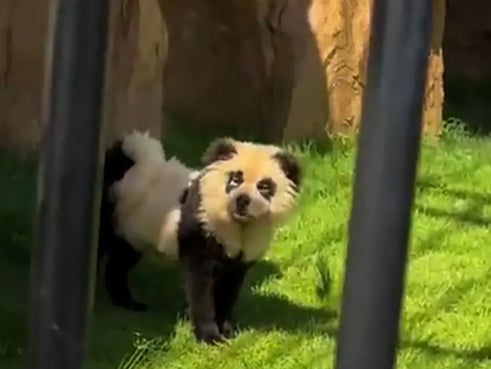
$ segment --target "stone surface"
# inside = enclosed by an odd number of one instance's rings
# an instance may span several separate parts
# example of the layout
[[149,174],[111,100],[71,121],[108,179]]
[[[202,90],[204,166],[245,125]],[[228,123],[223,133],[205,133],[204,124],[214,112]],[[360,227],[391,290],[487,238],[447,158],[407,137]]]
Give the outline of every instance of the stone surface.
[[433,136],[440,134],[441,131],[442,113],[444,101],[444,84],[443,80],[444,62],[442,48],[445,18],[445,6],[446,0],[433,0],[433,26],[426,87],[425,96],[425,101],[423,119],[423,124],[424,132]]
[[32,147],[37,144],[40,134],[40,111],[42,86],[43,80],[44,42],[47,26],[48,0],[40,0],[33,2],[26,0],[0,0],[0,145],[21,145],[25,147]]
[[159,0],[165,16],[169,34],[169,51],[164,73],[165,109],[166,113],[183,118],[182,121],[188,124],[207,125],[209,124],[226,128],[232,124],[253,132],[259,130],[266,120],[265,101],[268,89],[261,48],[261,39],[256,18],[257,10],[254,1],[234,0]]
[[[371,2],[362,0],[258,0],[254,2],[242,0],[221,1],[197,0],[160,0],[169,29],[170,49],[164,79],[166,98],[164,104],[167,112],[181,116],[188,124],[203,125],[213,124],[224,125],[234,123],[240,126],[247,126],[251,132],[261,131],[272,140],[284,139],[289,140],[307,137],[325,137],[327,132],[346,134],[356,132],[359,124],[362,92],[365,84],[365,70],[369,33]],[[439,132],[443,99],[443,64],[441,48],[445,5],[445,0],[434,0],[435,19],[425,104],[424,119],[426,132],[435,134]]]
[[[115,0],[111,2],[115,9],[114,16],[111,21],[112,35],[110,64],[106,93],[107,121],[108,119],[106,142],[110,142],[124,131],[136,127],[147,129],[156,134],[160,134],[162,123],[162,71],[166,50],[166,32],[156,0]],[[44,76],[44,44],[47,30],[48,0],[0,0],[0,146],[9,147],[32,148],[38,145],[41,135],[40,112],[42,88]]]
[[[306,41],[313,44],[303,58],[299,56],[297,64],[304,66],[297,75],[296,90],[303,89],[303,93],[298,93],[292,101],[288,124],[285,133],[288,139],[300,135],[309,135],[310,131],[318,131],[322,128],[332,133],[348,134],[355,131],[360,118],[361,100],[365,77],[366,51],[369,37],[370,1],[358,0],[314,0],[308,10],[308,22],[311,29],[311,35],[310,39],[298,37],[294,38],[299,45]],[[305,100],[312,100],[309,95],[323,96],[316,104],[315,114],[308,117],[295,113],[301,111]],[[301,122],[308,122],[310,126],[308,130]],[[317,81],[317,87],[312,81]],[[303,128],[304,133],[298,132]],[[293,28],[291,33],[295,34]]]
[[158,4],[156,0],[119,0],[111,2],[114,9],[111,13],[111,31],[109,51],[109,67],[107,71],[105,102],[106,111],[105,120],[106,130],[105,134],[106,144],[110,144],[114,139],[134,129],[147,130],[155,136],[160,136],[163,123],[162,101],[163,97],[162,78],[164,64],[167,53],[167,31]]
[[447,0],[447,7],[443,45],[443,51],[445,63],[444,81],[446,90],[444,112],[446,119],[456,119],[465,123],[466,127],[472,131],[481,134],[491,134],[491,122],[489,118],[491,114],[491,62],[491,2],[484,0],[461,1]]
[[446,22],[443,46],[444,44],[445,70],[449,77],[465,77],[477,80],[484,78],[490,80],[491,74],[491,2],[487,0],[470,0],[466,1],[458,0],[447,0]]
[[[116,0],[111,2],[115,9],[112,25],[110,60],[106,98],[107,143],[123,132],[136,127],[148,129],[155,134],[160,133],[163,120],[162,103],[165,114],[179,118],[180,123],[212,130],[216,127],[262,135],[271,140],[289,140],[310,137],[325,138],[328,132],[351,133],[356,131],[359,123],[362,91],[365,84],[365,71],[370,15],[370,1],[360,0]],[[24,146],[32,146],[38,142],[40,133],[39,123],[41,86],[43,77],[44,41],[48,1],[0,0],[0,144],[13,143]],[[433,0],[436,10],[425,105],[425,127],[428,132],[438,133],[443,97],[442,79],[443,67],[441,47],[445,0]],[[163,10],[165,23],[158,8]],[[456,33],[461,27],[455,24]]]

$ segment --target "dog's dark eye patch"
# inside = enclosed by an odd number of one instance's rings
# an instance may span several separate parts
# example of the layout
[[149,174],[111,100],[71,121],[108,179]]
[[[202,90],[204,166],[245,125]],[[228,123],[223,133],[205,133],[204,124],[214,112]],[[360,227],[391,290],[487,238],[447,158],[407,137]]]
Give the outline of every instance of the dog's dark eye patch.
[[273,197],[276,191],[276,183],[270,178],[265,178],[257,182],[256,186],[261,195],[266,199],[269,200]]
[[228,193],[232,191],[234,189],[240,186],[244,181],[243,172],[239,170],[240,171],[233,171],[229,173],[229,177],[228,182],[227,182],[225,191]]

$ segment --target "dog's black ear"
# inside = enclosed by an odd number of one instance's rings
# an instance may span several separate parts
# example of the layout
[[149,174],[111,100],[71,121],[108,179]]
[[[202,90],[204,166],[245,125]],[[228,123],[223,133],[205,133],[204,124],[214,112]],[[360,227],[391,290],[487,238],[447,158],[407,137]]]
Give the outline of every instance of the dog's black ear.
[[209,145],[204,154],[202,158],[202,165],[206,166],[214,162],[222,160],[227,160],[234,156],[237,152],[235,147],[234,142],[231,138],[219,138],[214,141]]
[[298,160],[292,153],[285,151],[281,151],[274,155],[274,157],[280,164],[280,166],[287,178],[291,180],[294,184],[298,190],[301,184],[301,178],[302,174],[300,164]]

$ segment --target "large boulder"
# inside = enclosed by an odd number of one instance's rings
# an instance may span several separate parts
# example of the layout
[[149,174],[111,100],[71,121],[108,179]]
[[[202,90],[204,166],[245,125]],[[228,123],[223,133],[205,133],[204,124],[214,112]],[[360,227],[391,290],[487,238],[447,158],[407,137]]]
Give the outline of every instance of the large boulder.
[[[107,129],[105,142],[110,143],[123,132],[137,127],[150,130],[153,134],[160,134],[162,125],[162,73],[167,47],[165,26],[156,0],[114,0],[111,23],[110,51],[108,60],[107,87],[105,92]],[[44,50],[49,2],[48,0],[0,0],[0,146],[7,147],[33,148],[38,145],[41,134],[40,116],[42,87],[44,76]]]
[[467,78],[475,81],[485,79],[490,80],[491,74],[491,2],[487,0],[475,0],[469,1],[451,0],[447,0],[446,24],[444,41],[445,67],[446,73],[450,78],[454,77]]
[[108,62],[105,102],[106,113],[105,126],[106,130],[105,134],[106,144],[110,144],[114,139],[134,129],[147,130],[157,137],[161,135],[163,120],[162,102],[163,98],[162,75],[168,47],[166,26],[156,0],[119,0],[111,2],[113,8],[111,13],[110,28]]
[[43,75],[44,41],[47,26],[48,0],[38,0],[33,2],[26,0],[0,0],[0,145],[20,145],[26,147],[32,147],[37,144],[40,134],[40,111]]
[[485,0],[474,0],[470,1],[448,0],[447,5],[443,46],[445,65],[445,84],[446,94],[444,110],[446,117],[457,118],[465,122],[468,128],[486,134],[491,132],[491,107],[490,103],[491,89],[491,1]]
[[[169,55],[164,73],[165,104],[166,112],[176,115],[189,124],[249,127],[250,132],[262,132],[271,139],[300,139],[306,137],[324,137],[327,132],[346,134],[356,132],[359,124],[362,92],[365,84],[365,68],[370,26],[371,2],[362,0],[233,0],[160,0],[169,30]],[[443,65],[441,47],[446,0],[434,0],[434,26],[424,114],[424,131],[435,134],[439,132],[443,99]]]
[[[107,143],[123,132],[136,127],[160,134],[164,120],[163,113],[179,118],[179,123],[208,130],[224,129],[262,135],[271,140],[294,140],[308,137],[325,138],[327,133],[355,133],[359,125],[361,98],[364,86],[371,2],[360,0],[115,0],[111,29],[107,90],[105,94]],[[39,116],[44,66],[44,37],[46,33],[48,1],[0,0],[0,145],[36,146],[40,136]],[[433,0],[435,7],[433,36],[425,104],[424,124],[427,132],[435,133],[439,131],[443,98],[442,74],[443,70],[441,46],[446,0]]]

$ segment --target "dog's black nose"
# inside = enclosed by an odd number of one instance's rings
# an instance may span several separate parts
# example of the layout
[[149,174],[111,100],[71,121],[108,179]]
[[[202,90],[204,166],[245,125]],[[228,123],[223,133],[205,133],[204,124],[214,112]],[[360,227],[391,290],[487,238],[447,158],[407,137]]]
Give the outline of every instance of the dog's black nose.
[[248,195],[244,194],[240,194],[236,199],[236,207],[239,212],[244,211],[245,211],[247,207],[250,203],[251,202],[251,198]]

